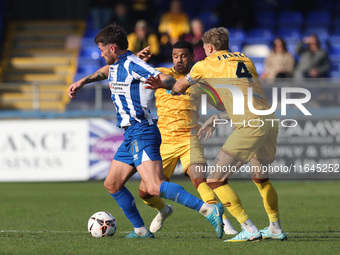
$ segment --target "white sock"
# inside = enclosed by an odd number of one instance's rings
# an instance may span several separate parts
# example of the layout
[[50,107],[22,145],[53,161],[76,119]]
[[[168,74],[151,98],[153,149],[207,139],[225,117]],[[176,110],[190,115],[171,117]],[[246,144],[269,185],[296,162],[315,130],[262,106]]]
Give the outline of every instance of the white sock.
[[224,228],[230,230],[234,230],[233,226],[231,224],[228,219],[223,219]]
[[273,234],[277,235],[282,233],[282,229],[281,227],[280,220],[274,222],[270,222],[269,228],[272,234]]
[[206,203],[203,203],[202,207],[199,210],[199,211],[202,215],[206,217],[207,216],[214,210],[214,207]]
[[258,229],[257,228],[250,218],[248,220],[243,223],[241,223],[241,226],[246,230],[249,232],[254,233],[258,232]]
[[170,209],[170,207],[165,204],[163,208],[160,210],[159,211],[162,216],[166,215],[166,213],[167,215]]
[[148,231],[148,229],[144,226],[139,228],[134,228],[134,232],[135,231],[137,235],[141,236],[145,235]]

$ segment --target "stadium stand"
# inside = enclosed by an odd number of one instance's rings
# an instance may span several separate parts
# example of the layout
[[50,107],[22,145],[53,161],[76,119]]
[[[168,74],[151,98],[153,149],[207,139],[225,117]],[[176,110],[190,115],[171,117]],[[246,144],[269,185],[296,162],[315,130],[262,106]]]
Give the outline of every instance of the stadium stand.
[[2,81],[5,85],[2,86],[1,95],[1,109],[38,110],[64,111],[66,105],[69,101],[66,91],[73,78],[76,68],[78,49],[77,39],[82,35],[85,26],[84,22],[60,21],[32,21],[28,22],[11,22],[8,27],[6,35],[6,40],[3,51],[2,68],[3,72]]
[[271,11],[261,12],[262,11],[255,13],[255,17],[257,24],[257,26],[261,28],[274,28],[276,23],[276,19],[275,12]]
[[331,13],[328,11],[313,11],[309,13],[308,12],[306,19],[305,25],[308,27],[317,27],[315,26],[327,28],[330,26],[331,20]]
[[280,27],[301,27],[303,23],[303,15],[301,12],[295,11],[284,11],[280,13],[278,17],[277,24]]
[[[14,83],[19,84],[16,90],[10,89],[0,91],[1,109],[32,109],[33,84],[38,84],[41,99],[39,103],[40,109],[63,111],[68,101],[65,91],[68,85],[73,81],[92,73],[105,64],[96,45],[93,40],[98,31],[93,26],[88,18],[78,22],[54,22],[50,21],[10,23],[6,33],[1,33],[4,29],[4,11],[0,9],[0,38],[4,38],[1,69],[2,69],[2,82],[6,82],[7,86]],[[253,59],[259,74],[262,72],[264,60],[269,53],[273,37],[282,37],[286,42],[288,51],[298,60],[295,50],[296,45],[303,37],[313,33],[317,35],[321,42],[321,47],[328,51],[331,63],[330,78],[340,78],[340,1],[330,0],[313,0],[309,6],[304,9],[298,6],[298,2],[291,0],[279,0],[275,1],[259,0],[253,2],[255,22],[251,28],[239,27],[228,27],[230,34],[230,51],[243,51]],[[223,19],[216,14],[216,10],[223,0],[211,0],[208,5],[206,0],[199,0],[194,6],[190,0],[182,0],[183,8],[190,18],[201,18],[205,26],[205,30],[215,26],[222,26]],[[81,36],[80,45],[77,49],[65,49],[65,38],[71,34]],[[169,5],[168,1],[156,1],[159,16],[168,9]],[[93,91],[89,90],[81,97],[85,100],[93,98]],[[166,62],[162,62],[157,64],[165,67],[173,64]],[[58,93],[50,93],[53,89]],[[155,22],[149,23],[155,26]],[[156,17],[152,17],[153,22]],[[4,2],[0,0],[0,4]],[[52,102],[52,98],[56,103]]]

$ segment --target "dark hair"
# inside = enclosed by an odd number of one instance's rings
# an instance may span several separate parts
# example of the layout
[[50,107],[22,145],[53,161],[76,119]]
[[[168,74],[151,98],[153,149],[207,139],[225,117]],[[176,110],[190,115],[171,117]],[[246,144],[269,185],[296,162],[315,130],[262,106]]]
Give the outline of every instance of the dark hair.
[[192,55],[193,53],[193,47],[191,43],[187,41],[183,40],[179,40],[181,41],[178,41],[174,44],[172,48],[175,49],[183,49],[181,48],[187,49]]
[[126,50],[128,47],[128,43],[127,36],[123,28],[114,24],[112,24],[108,26],[99,31],[94,40],[96,44],[102,43],[103,45],[107,45],[111,43],[116,45],[122,50]]
[[284,52],[288,52],[287,46],[285,40],[283,38],[279,37],[278,37],[274,39],[272,43],[272,47],[275,52],[275,41],[278,40],[282,43],[282,45]]

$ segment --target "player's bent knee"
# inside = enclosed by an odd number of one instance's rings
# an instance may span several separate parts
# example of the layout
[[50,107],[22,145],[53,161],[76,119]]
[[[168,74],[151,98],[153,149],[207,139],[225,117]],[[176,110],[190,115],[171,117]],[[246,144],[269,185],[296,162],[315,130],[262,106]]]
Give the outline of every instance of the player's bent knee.
[[147,187],[147,193],[152,196],[159,196],[160,186],[156,185],[149,185],[151,186]]
[[113,194],[119,191],[122,187],[119,187],[121,186],[114,183],[110,183],[105,180],[104,182],[104,186],[109,193],[112,194]]
[[206,179],[204,178],[193,178],[191,179],[194,186],[196,190],[197,190],[200,184],[206,182]]
[[259,184],[267,182],[269,179],[270,178],[259,178],[251,177],[252,179],[255,183],[259,183]]
[[228,184],[228,179],[223,180],[225,181],[211,182],[210,183],[207,179],[207,182],[208,186],[213,190],[217,188],[226,184]]
[[139,189],[139,194],[140,198],[145,199],[151,199],[149,198],[154,197],[148,193],[144,191]]

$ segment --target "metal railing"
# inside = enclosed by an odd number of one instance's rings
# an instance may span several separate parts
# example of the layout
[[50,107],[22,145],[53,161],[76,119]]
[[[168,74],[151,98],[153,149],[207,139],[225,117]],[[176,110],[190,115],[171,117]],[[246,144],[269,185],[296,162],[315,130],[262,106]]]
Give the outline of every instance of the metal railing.
[[[77,94],[76,99],[70,100],[67,104],[67,87],[62,91],[57,89],[52,85],[50,85],[50,89],[46,89],[46,84],[43,91],[40,84],[6,83],[0,83],[0,111],[15,110],[5,106],[8,105],[22,103],[29,103],[30,107],[17,109],[18,110],[27,110],[40,111],[42,103],[45,102],[51,101],[50,97],[58,93],[65,98],[66,111],[79,110],[89,111],[89,110],[98,112],[108,110],[113,110],[110,90],[108,86],[108,80],[85,85]],[[270,102],[271,100],[271,95],[270,90],[274,87],[280,88],[285,87],[295,87],[304,88],[310,90],[312,95],[310,103],[315,106],[323,107],[325,105],[340,106],[340,79],[307,79],[298,81],[296,80],[286,78],[273,81],[262,80],[262,85],[267,97]],[[18,96],[21,92],[22,96]]]

